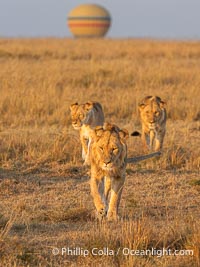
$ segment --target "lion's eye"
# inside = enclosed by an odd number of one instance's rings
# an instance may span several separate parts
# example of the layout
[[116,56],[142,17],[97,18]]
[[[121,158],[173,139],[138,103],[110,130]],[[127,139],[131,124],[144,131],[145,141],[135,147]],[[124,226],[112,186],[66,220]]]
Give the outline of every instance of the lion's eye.
[[156,111],[153,113],[157,116],[160,114],[158,113],[160,112]]
[[116,147],[112,149],[114,150],[112,151],[117,152],[118,150],[118,148]]

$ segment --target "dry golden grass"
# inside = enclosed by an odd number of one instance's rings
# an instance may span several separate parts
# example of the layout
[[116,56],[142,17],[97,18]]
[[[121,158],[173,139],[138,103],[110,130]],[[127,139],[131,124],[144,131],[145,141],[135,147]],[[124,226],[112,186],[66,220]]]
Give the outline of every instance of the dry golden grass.
[[[80,40],[58,39],[18,40],[0,39],[0,205],[0,266],[176,266],[200,266],[200,229],[199,225],[200,215],[200,180],[199,176],[200,164],[200,75],[200,42],[178,42],[143,40]],[[140,129],[137,107],[138,100],[147,95],[158,95],[167,101],[168,122],[163,154],[160,159],[149,160],[135,165],[128,164],[127,177],[122,197],[120,213],[123,218],[118,223],[96,222],[93,215],[94,208],[90,194],[88,170],[82,166],[80,143],[77,132],[73,130],[70,124],[69,105],[75,101],[82,102],[90,100],[98,100],[104,107],[106,120],[117,124],[131,131]],[[190,249],[194,251],[194,256],[124,256],[121,251],[117,256],[81,256],[53,255],[51,251],[55,247],[79,247],[90,250],[95,247],[100,248],[107,247],[116,251],[126,247],[133,249],[169,248],[174,249]],[[143,154],[139,138],[131,138],[128,142],[129,156]]]

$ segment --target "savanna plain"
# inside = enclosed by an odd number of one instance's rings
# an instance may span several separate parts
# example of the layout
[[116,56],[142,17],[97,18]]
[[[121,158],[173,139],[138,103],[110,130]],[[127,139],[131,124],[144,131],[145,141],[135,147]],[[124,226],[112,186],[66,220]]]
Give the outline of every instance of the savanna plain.
[[[104,39],[100,40],[42,39],[0,39],[0,266],[54,266],[143,266],[147,267],[156,266],[200,266],[200,144],[200,42],[190,41],[182,41],[136,40],[132,39],[122,40]],[[69,104],[76,102],[99,101],[103,107],[106,121],[114,123],[128,131],[141,130],[137,106],[140,99],[148,95],[157,95],[167,102],[167,128],[162,155],[158,158],[151,159],[135,164],[128,164],[126,180],[119,209],[120,220],[116,222],[95,221],[93,200],[90,195],[89,176],[90,172],[88,167],[83,166],[79,133],[71,127]],[[192,251],[194,255],[123,255],[123,248],[134,250],[166,249]],[[93,248],[113,250],[115,255],[94,255],[90,252],[88,256],[61,254],[61,248],[81,248],[91,252]],[[128,156],[143,155],[144,151],[139,137],[128,137]],[[57,247],[58,255],[51,253]]]

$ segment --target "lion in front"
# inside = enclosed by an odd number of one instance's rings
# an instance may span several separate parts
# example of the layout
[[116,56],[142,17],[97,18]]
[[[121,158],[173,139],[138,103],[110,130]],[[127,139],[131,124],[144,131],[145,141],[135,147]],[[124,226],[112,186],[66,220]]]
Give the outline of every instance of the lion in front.
[[88,103],[82,104],[75,103],[70,106],[71,114],[72,125],[75,129],[80,131],[80,138],[82,146],[82,157],[84,160],[84,164],[89,164],[89,159],[88,148],[90,144],[91,140],[90,138],[93,127],[94,128],[97,126],[102,126],[104,122],[104,115],[102,107],[100,103],[96,102],[89,101]]
[[[127,148],[126,143],[126,139],[128,138],[128,134],[127,130],[120,130],[117,126],[110,124],[105,123],[103,127],[96,127],[94,131],[93,130],[92,140],[90,148],[91,176],[91,192],[97,212],[98,217],[101,218],[106,217],[110,220],[116,220],[117,218],[119,205],[123,187],[125,179],[126,169]],[[109,198],[109,192],[110,194],[110,201]]]
[[[162,101],[160,97],[156,96],[146,96],[139,104],[139,110],[142,126],[142,132],[141,136],[144,146],[152,151],[153,150],[158,151],[162,148],[165,134],[166,130],[166,111],[165,107],[166,103]],[[136,132],[134,132],[130,135],[135,136],[140,135],[140,133]]]

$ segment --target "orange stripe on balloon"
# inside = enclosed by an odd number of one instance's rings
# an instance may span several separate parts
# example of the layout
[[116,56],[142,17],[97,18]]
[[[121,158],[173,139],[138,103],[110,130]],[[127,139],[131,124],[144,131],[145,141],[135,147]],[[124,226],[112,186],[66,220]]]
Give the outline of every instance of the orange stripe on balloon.
[[110,25],[110,23],[106,23],[102,24],[103,23],[99,24],[101,23],[69,23],[69,26],[72,27],[106,27]]

